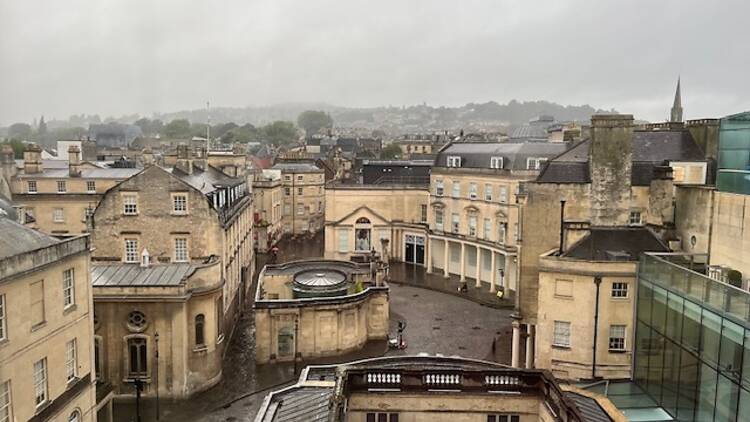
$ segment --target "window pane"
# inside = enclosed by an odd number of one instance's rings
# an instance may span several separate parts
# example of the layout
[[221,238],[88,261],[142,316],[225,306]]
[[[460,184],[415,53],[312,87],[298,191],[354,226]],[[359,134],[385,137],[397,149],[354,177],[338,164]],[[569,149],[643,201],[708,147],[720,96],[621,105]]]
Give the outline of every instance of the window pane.
[[652,321],[651,325],[653,329],[658,331],[659,333],[664,334],[666,325],[667,295],[667,291],[654,285],[654,290],[652,312]]
[[698,386],[698,407],[696,413],[696,420],[705,421],[713,421],[716,394],[717,380],[717,372],[705,364],[701,365],[700,382]]
[[[724,376],[719,376],[717,391],[716,410],[714,420],[720,422],[736,421],[736,414],[739,397],[739,386]],[[745,415],[746,417],[750,417],[750,415]]]
[[676,341],[679,341],[682,329],[683,299],[673,294],[668,294],[668,300],[667,313],[666,330],[665,332],[667,337]]
[[637,315],[639,320],[647,324],[651,325],[651,309],[652,303],[653,291],[651,283],[640,281],[638,291],[638,304]]
[[699,306],[689,301],[685,301],[684,306],[683,328],[682,335],[682,345],[695,353],[698,353],[700,341],[701,321],[701,310]]
[[677,417],[681,420],[691,420],[696,406],[697,398],[696,388],[699,377],[699,362],[693,354],[683,349],[681,352],[680,365],[680,375],[679,393]]
[[710,311],[703,309],[701,349],[701,358],[713,364],[718,364],[718,355],[720,340],[721,320],[719,316]]
[[739,382],[741,373],[743,350],[744,329],[740,326],[726,319],[723,322],[723,327],[721,339],[720,356],[720,370],[723,374],[736,382]]

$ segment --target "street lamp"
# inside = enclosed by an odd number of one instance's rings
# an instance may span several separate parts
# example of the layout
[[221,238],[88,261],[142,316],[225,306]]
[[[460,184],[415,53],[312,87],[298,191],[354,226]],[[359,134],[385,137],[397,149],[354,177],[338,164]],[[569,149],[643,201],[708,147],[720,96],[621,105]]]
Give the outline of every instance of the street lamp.
[[295,315],[294,326],[294,354],[293,356],[294,364],[293,368],[294,372],[293,374],[295,378],[297,375],[297,365],[298,347],[298,343],[299,321],[299,317]]
[[158,421],[160,417],[159,398],[159,369],[158,365],[159,361],[159,335],[156,331],[154,336],[155,346],[155,375],[156,397],[156,420]]

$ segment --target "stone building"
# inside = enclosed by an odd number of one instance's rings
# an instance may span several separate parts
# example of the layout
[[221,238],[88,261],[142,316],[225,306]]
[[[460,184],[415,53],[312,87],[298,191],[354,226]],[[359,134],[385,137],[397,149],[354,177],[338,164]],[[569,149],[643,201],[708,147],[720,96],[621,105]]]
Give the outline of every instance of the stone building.
[[424,264],[428,245],[427,218],[428,200],[429,196],[426,186],[392,185],[356,185],[335,183],[327,186],[326,193],[325,234],[325,254],[327,258],[346,260],[354,259],[363,260],[370,255],[373,250],[384,258],[420,264]]
[[256,361],[262,363],[316,358],[339,355],[360,349],[369,341],[387,339],[389,327],[388,287],[384,281],[384,266],[376,262],[359,264],[347,261],[321,260],[307,260],[267,266],[260,272],[254,305]]
[[519,229],[521,211],[517,200],[521,182],[535,179],[546,161],[566,150],[567,145],[562,143],[533,142],[511,143],[475,143],[451,142],[439,151],[431,173],[430,200],[428,215],[430,251],[424,264],[429,272],[441,272],[446,276],[453,274],[459,275],[462,282],[470,279],[478,286],[484,285],[486,289],[493,292],[503,288],[508,295],[516,292],[519,269],[517,263],[521,237]]
[[26,224],[43,232],[58,236],[72,236],[87,232],[86,219],[91,214],[106,191],[120,182],[138,173],[142,169],[104,167],[99,164],[81,160],[79,147],[71,146],[68,152],[69,160],[41,160],[42,150],[38,145],[30,144],[24,153],[24,159],[19,168],[13,159],[12,150],[4,148],[2,154],[3,175],[8,182],[12,196],[12,200],[18,204]]
[[[545,277],[540,276],[540,259],[550,264],[549,250],[559,249],[565,251],[598,229],[612,230],[630,227],[646,227],[666,245],[674,238],[674,201],[675,189],[671,171],[678,166],[688,167],[696,163],[707,164],[706,156],[687,130],[678,125],[671,129],[657,128],[635,131],[631,115],[597,115],[592,117],[590,138],[577,144],[569,150],[551,160],[536,180],[524,184],[521,199],[523,214],[521,227],[520,280],[521,288],[517,297],[513,337],[513,365],[520,365],[522,336],[527,338],[526,366],[534,366],[534,353],[546,353],[541,346],[554,341],[554,320],[541,320],[556,304],[556,298],[549,303],[549,294],[540,295],[540,283],[559,277],[550,269]],[[570,362],[574,356],[580,369],[591,365],[591,343],[584,342],[580,349],[567,354]],[[588,258],[568,271],[577,277],[598,276],[586,272],[596,267],[596,259]],[[573,327],[590,325],[589,313],[576,313],[572,321],[560,321]],[[620,247],[613,243],[611,257],[615,260],[636,260],[636,256],[619,256]],[[569,307],[582,308],[589,298],[585,295],[580,300],[575,297]],[[548,337],[542,340],[535,336],[537,332]],[[581,372],[571,371],[570,376],[579,376]],[[632,316],[633,308],[629,307],[628,315]],[[642,251],[650,250],[643,244]],[[556,324],[562,329],[565,324]],[[626,331],[633,328],[628,324]],[[545,357],[545,365],[550,361]]]
[[76,421],[112,421],[111,395],[106,385],[97,385],[93,340],[93,317],[89,271],[89,239],[85,235],[60,240],[23,226],[9,219],[0,217],[0,421],[40,421],[53,420]]
[[[187,148],[183,146],[173,169],[152,165],[108,191],[95,211],[92,222],[94,300],[98,321],[96,334],[101,337],[103,372],[121,395],[134,393],[130,381],[137,378],[146,381],[145,395],[153,395],[157,386],[162,397],[186,397],[218,382],[221,376],[221,359],[245,301],[254,265],[253,238],[253,205],[246,179],[231,177],[206,164],[205,160],[191,157]],[[152,359],[160,332],[159,360]]]
[[258,170],[252,182],[253,190],[253,195],[255,207],[254,222],[255,231],[254,240],[255,247],[258,252],[264,253],[280,240],[284,233],[284,227],[282,223],[283,189],[281,179],[281,170]]
[[282,221],[284,234],[298,235],[308,233],[314,233],[322,229],[325,210],[325,184],[324,171],[309,160],[294,160],[278,162],[271,169],[281,170],[284,194]]
[[[562,251],[555,249],[539,258],[539,314],[534,336],[526,336],[527,359],[534,357],[534,366],[552,371],[556,378],[571,380],[594,379],[630,379],[635,341],[633,322],[638,258],[644,252],[665,252],[670,249],[651,230],[641,227],[613,227],[609,228],[593,228],[581,239]],[[527,360],[526,366],[532,366]]]
[[396,356],[363,360],[337,365],[309,366],[303,370],[296,384],[268,394],[255,418],[256,422],[304,421],[365,422],[468,422],[477,421],[500,422],[563,421],[567,422],[602,421],[624,422],[628,420],[607,398],[572,386],[558,384],[548,372],[537,370],[523,370],[488,362],[455,357],[409,356]]

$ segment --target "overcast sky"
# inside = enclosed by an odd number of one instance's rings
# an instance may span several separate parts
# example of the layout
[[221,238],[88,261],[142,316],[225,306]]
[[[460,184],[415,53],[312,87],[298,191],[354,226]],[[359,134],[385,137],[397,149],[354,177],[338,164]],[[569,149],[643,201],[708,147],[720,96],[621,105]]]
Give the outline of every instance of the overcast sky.
[[640,119],[661,120],[667,118],[678,74],[682,75],[685,118],[716,117],[750,109],[750,1],[544,1],[396,0],[283,1],[109,0],[66,1],[0,0],[0,126],[37,117],[64,118],[73,113],[111,115],[202,108],[207,100],[218,107],[318,101],[347,106],[406,105],[426,102],[432,105],[459,105],[472,102],[546,99],[564,104],[585,104],[634,114]]

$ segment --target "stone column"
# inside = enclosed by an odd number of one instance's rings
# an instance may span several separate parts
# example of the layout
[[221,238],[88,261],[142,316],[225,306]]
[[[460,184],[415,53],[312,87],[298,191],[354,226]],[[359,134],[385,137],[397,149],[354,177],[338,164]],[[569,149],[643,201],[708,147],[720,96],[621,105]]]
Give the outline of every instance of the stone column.
[[442,242],[444,242],[444,264],[443,269],[445,278],[449,278],[449,261],[450,249],[450,245],[449,241],[446,239]]
[[466,269],[465,248],[465,243],[461,242],[460,269],[460,281],[465,283],[466,279]]
[[534,346],[535,326],[528,324],[527,326],[526,349],[525,364],[525,368],[529,369],[533,368],[534,352],[533,348]]
[[425,238],[425,253],[424,251],[425,256],[426,272],[427,274],[431,274],[433,272],[432,263],[431,249],[432,249],[431,243],[431,239],[427,235]]
[[482,249],[477,246],[476,248],[475,246],[476,254],[476,287],[479,288],[481,287],[481,275],[482,271],[481,266],[482,262],[481,261]]
[[490,288],[490,292],[492,293],[496,292],[496,279],[497,275],[496,258],[496,253],[494,250],[490,250],[491,254],[491,272],[492,272],[490,280],[491,284]]
[[511,362],[511,366],[515,368],[519,368],[520,362],[520,324],[517,320],[512,323],[512,347]]

